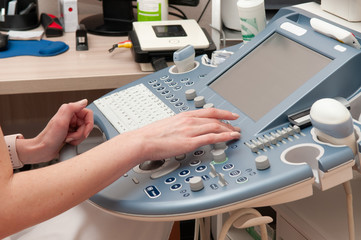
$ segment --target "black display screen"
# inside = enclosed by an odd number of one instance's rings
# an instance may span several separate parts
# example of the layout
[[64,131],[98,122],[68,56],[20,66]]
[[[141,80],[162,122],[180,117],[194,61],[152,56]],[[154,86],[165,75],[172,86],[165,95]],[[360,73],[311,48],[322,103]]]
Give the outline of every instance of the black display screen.
[[161,38],[164,37],[183,37],[188,36],[181,25],[157,25],[152,27],[157,37]]

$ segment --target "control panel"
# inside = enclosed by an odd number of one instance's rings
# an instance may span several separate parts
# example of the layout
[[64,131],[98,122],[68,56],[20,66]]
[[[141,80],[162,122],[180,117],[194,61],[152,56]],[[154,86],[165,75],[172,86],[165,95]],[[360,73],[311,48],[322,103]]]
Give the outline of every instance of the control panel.
[[[213,107],[229,110],[240,115],[239,119],[230,123],[242,129],[242,136],[240,140],[204,146],[191,152],[167,159],[143,163],[137,166],[115,182],[89,199],[100,207],[125,216],[159,218],[166,216],[174,218],[190,214],[209,215],[222,209],[230,209],[251,200],[306,183],[308,189],[304,194],[300,193],[294,199],[311,195],[313,182],[323,190],[328,189],[352,178],[352,168],[358,160],[358,152],[354,152],[348,145],[326,142],[319,138],[312,125],[309,113],[314,102],[322,98],[343,99],[347,102],[358,95],[361,84],[361,70],[359,66],[361,62],[361,51],[347,45],[342,45],[343,51],[339,51],[340,42],[314,31],[310,25],[310,20],[314,15],[295,8],[285,8],[280,11],[269,24],[266,29],[245,45],[241,44],[227,49],[233,52],[232,56],[216,67],[208,64],[203,55],[196,57],[193,68],[184,72],[175,71],[173,66],[149,75],[113,91],[87,106],[94,111],[95,123],[109,139],[124,132],[133,130],[155,121],[186,111]],[[351,120],[354,127],[355,144],[358,144],[360,124],[356,120]],[[62,153],[65,159],[77,154],[69,150]],[[255,205],[267,205],[276,202],[266,201]]]

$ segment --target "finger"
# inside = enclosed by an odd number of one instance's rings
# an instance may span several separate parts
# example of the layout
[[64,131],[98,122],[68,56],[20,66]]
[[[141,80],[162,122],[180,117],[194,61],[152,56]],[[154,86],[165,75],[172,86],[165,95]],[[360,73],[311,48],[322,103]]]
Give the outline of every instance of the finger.
[[241,135],[239,132],[232,131],[232,132],[212,133],[201,135],[193,138],[194,143],[196,147],[204,146],[209,144],[213,144],[221,142],[226,142],[231,140],[238,139],[242,136]]
[[237,114],[229,111],[213,108],[210,108],[206,109],[195,110],[191,111],[182,113],[185,115],[202,118],[213,118],[221,120],[235,120],[240,116]]
[[77,102],[70,103],[66,104],[63,104],[59,109],[57,113],[58,116],[59,114],[61,118],[66,119],[70,122],[73,117],[73,116],[75,113],[79,113],[81,110],[85,108],[88,102],[87,99],[84,99]]
[[237,130],[231,126],[232,125],[222,123],[218,121],[219,122],[211,122],[204,124],[200,125],[196,125],[193,127],[192,128],[189,133],[192,136],[197,136],[212,133],[213,133],[232,132]]
[[89,109],[83,109],[83,110],[76,114],[79,117],[78,122],[79,120],[78,125],[80,125],[80,124],[85,126],[84,131],[85,137],[88,137],[89,133],[93,130],[94,126],[94,122],[93,111]]
[[85,131],[85,125],[81,125],[77,130],[78,131],[73,132],[69,132],[67,136],[65,142],[68,143],[75,145],[78,145],[80,143],[87,137]]

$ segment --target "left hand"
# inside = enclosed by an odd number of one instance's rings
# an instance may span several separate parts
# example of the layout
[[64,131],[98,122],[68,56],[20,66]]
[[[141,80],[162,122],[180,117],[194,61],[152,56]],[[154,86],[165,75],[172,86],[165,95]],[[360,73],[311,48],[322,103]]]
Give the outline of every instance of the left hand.
[[72,103],[64,104],[60,107],[58,111],[52,118],[41,133],[33,139],[31,139],[25,144],[31,145],[34,152],[29,152],[25,151],[24,154],[18,151],[18,155],[23,163],[36,163],[49,161],[56,157],[65,143],[76,145],[80,144],[89,134],[93,128],[93,112],[89,109],[85,108],[89,102],[85,99],[80,101]]

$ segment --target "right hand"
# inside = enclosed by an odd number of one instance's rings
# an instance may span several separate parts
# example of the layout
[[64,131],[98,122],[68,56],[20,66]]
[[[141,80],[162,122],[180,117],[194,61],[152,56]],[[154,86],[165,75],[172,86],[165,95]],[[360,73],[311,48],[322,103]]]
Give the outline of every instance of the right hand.
[[144,127],[128,133],[133,135],[130,138],[138,140],[141,145],[141,162],[149,160],[156,160],[168,158],[195,150],[197,148],[202,146],[219,142],[224,142],[240,138],[240,128],[225,123],[219,120],[236,120],[239,116],[228,111],[211,108],[180,113],[172,117],[158,121]]

